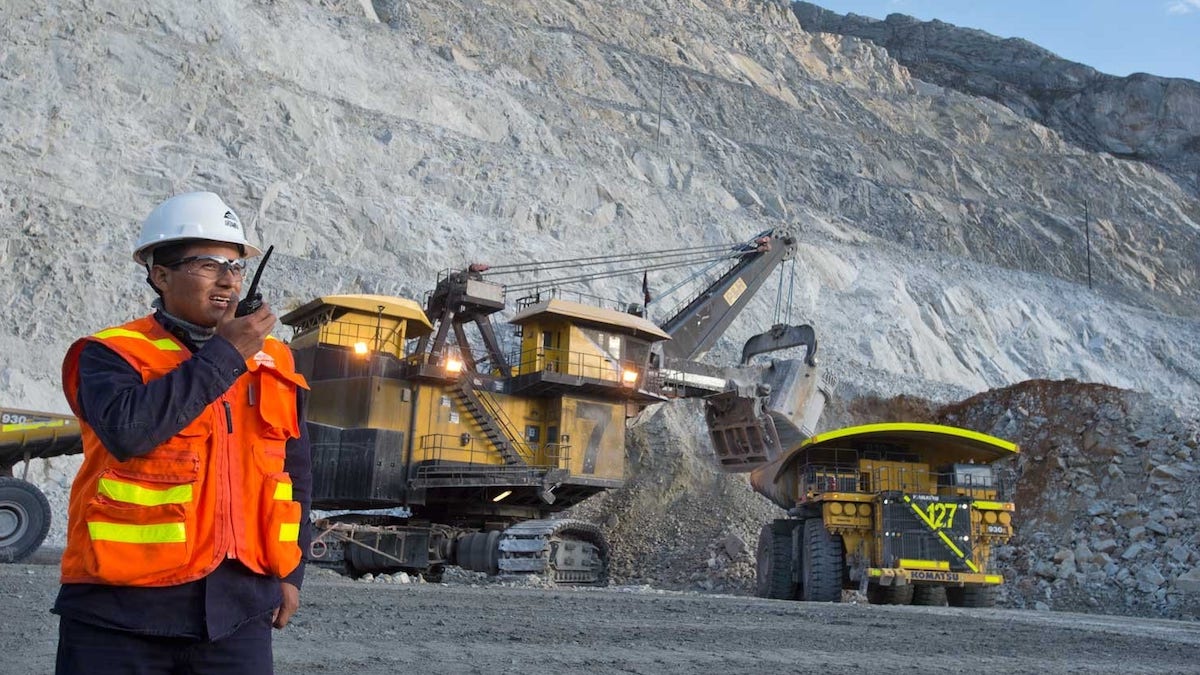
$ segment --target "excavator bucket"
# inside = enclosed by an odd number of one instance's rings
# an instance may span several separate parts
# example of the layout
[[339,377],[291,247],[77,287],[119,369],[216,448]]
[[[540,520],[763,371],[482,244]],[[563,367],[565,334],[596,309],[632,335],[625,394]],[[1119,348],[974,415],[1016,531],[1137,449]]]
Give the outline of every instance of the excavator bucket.
[[812,362],[789,359],[772,361],[763,374],[762,379],[770,388],[765,409],[772,418],[779,434],[781,451],[787,451],[815,434],[817,425],[834,388],[832,379]]
[[736,378],[731,389],[706,399],[706,421],[719,465],[727,472],[747,472],[773,460],[814,434],[817,423],[832,392],[833,384],[816,366],[804,360],[773,360],[769,365],[744,370],[750,385],[740,384]]
[[728,472],[743,472],[750,471],[781,453],[779,436],[771,416],[766,414],[763,409],[764,397],[760,395],[744,395],[735,390],[731,390],[706,398],[705,417],[718,463],[722,469]]

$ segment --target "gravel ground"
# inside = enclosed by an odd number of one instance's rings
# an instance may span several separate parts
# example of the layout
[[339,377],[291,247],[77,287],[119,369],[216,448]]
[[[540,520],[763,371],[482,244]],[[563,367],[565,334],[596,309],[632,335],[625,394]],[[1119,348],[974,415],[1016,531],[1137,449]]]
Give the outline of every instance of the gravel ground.
[[[745,673],[782,672],[858,673],[879,671],[937,673],[1200,673],[1200,623],[1044,612],[781,602],[742,597],[661,591],[642,586],[599,589],[543,589],[497,584],[386,584],[357,582],[311,567],[298,616],[275,640],[277,673],[351,672],[362,675],[402,672],[441,673],[615,672],[636,673],[691,672]],[[34,564],[0,565],[0,595],[7,618],[0,634],[0,674],[51,673],[58,619],[47,612],[57,588],[58,569],[51,549],[37,554]]]

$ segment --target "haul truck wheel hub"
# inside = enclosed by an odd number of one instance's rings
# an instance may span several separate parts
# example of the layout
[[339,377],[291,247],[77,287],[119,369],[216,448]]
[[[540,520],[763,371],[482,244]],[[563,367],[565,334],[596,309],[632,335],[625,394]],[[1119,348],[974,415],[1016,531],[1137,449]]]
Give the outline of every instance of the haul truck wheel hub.
[[24,533],[28,519],[28,514],[17,504],[9,502],[0,502],[0,546],[10,539],[19,539]]
[[0,476],[0,563],[19,562],[34,552],[45,538],[49,528],[51,513],[48,501],[37,487],[23,480],[7,476]]

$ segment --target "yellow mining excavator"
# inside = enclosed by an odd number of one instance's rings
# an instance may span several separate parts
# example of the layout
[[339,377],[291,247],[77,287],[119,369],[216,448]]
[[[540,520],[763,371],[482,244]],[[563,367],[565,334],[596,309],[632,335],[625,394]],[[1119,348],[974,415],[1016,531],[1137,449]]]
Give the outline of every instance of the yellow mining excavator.
[[[21,561],[33,553],[46,537],[51,520],[50,506],[44,494],[34,485],[27,481],[30,460],[79,453],[82,449],[79,424],[74,416],[6,408],[0,408],[0,563]],[[13,468],[23,462],[24,472],[20,478],[13,476]]]
[[1004,490],[992,463],[1018,453],[1017,446],[1001,439],[956,427],[913,423],[883,423],[841,429],[813,436],[767,463],[754,464],[750,479],[755,490],[788,511],[788,517],[763,525],[757,545],[757,593],[760,597],[840,602],[843,589],[860,589],[876,604],[946,604],[968,607],[991,607],[1002,576],[990,569],[992,548],[1012,538],[1014,503],[1003,499]]
[[[595,525],[554,515],[599,492],[622,486],[625,476],[625,421],[649,405],[681,397],[704,396],[713,440],[731,462],[765,460],[811,434],[831,386],[816,369],[814,333],[810,326],[780,324],[745,344],[743,358],[787,347],[805,347],[804,359],[719,368],[697,362],[782,261],[792,259],[797,241],[789,232],[769,230],[743,243],[495,267],[476,265],[442,274],[423,306],[409,299],[364,295],[331,295],[315,299],[281,317],[295,331],[291,343],[299,369],[311,384],[308,417],[314,464],[314,508],[334,513],[318,520],[309,559],[344,566],[353,574],[407,571],[438,579],[448,564],[490,573],[542,573],[559,584],[603,584],[607,579],[608,543]],[[644,289],[648,271],[698,266],[709,275],[692,285],[702,289],[656,323],[646,317],[645,306],[566,297],[565,285],[624,274],[642,276]],[[537,280],[499,283],[498,278],[533,274]],[[506,328],[493,323],[501,313],[507,315]],[[568,276],[545,280],[551,269]]]

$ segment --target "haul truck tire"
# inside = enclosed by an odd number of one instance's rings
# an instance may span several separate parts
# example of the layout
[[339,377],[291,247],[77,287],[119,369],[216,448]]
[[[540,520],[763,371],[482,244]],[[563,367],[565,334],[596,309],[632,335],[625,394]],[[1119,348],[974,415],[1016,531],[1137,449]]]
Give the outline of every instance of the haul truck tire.
[[914,602],[916,588],[910,584],[884,586],[873,584],[868,589],[868,598],[871,604],[878,605],[907,605]]
[[821,518],[812,518],[805,521],[803,527],[800,600],[819,602],[840,602],[844,569],[842,536],[828,533]]
[[786,600],[796,599],[797,587],[793,573],[795,562],[793,553],[792,532],[799,523],[797,521],[777,520],[763,526],[760,532],[756,553],[756,596],[764,598]]
[[18,562],[28,557],[38,548],[47,535],[51,518],[50,506],[47,499],[37,487],[25,481],[12,477],[0,476],[0,563]]
[[965,586],[963,587],[946,587],[946,592],[948,604],[953,607],[986,608],[994,607],[996,600],[994,586]]
[[945,606],[947,603],[946,588],[942,586],[924,585],[918,585],[913,588],[912,604],[920,606]]

